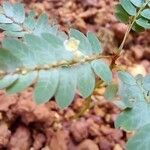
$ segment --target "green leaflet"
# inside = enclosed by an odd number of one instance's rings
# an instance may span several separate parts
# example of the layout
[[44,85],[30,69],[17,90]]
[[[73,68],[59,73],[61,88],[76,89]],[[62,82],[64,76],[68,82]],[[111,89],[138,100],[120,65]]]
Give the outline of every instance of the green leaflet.
[[53,47],[57,48],[58,47],[62,47],[63,45],[63,41],[61,39],[60,40],[58,36],[48,33],[43,33],[42,36],[45,40],[49,42],[49,45],[50,43]]
[[3,89],[9,86],[15,82],[18,78],[18,75],[16,74],[14,75],[8,75],[1,79],[0,80],[0,89]]
[[150,128],[150,123],[148,124],[147,124],[144,126],[138,131],[137,132],[132,138],[131,137],[127,143],[127,147],[126,145],[127,150],[143,150],[141,149],[145,150],[149,150],[150,148],[150,138],[149,134]]
[[140,32],[144,31],[144,28],[140,26],[135,22],[132,28],[135,32]]
[[66,33],[61,31],[60,31],[58,32],[57,33],[57,38],[58,36],[60,40],[61,38],[61,42],[62,40],[63,42],[68,39],[68,37]]
[[150,75],[146,75],[148,76],[145,76],[143,82],[143,86],[145,90],[150,91]]
[[136,81],[132,75],[124,71],[119,71],[118,74],[120,80],[125,83],[129,85],[136,85]]
[[74,71],[74,69],[68,68],[63,68],[60,70],[59,83],[55,96],[56,100],[56,101],[60,108],[65,108],[70,105],[73,100],[76,90],[76,86],[77,82],[76,75]]
[[95,76],[92,70],[91,65],[87,63],[77,67],[76,72],[77,70],[77,88],[80,92],[81,95],[85,98],[91,95],[94,89],[95,85]]
[[43,15],[40,15],[38,19],[34,29],[33,34],[38,35],[40,36],[42,32],[43,33],[51,33],[55,35],[56,35],[56,31],[58,31],[53,29],[55,28],[51,29],[53,28],[49,25],[48,20],[48,16],[45,14],[41,14]]
[[26,34],[29,34],[26,32],[22,31],[22,32],[8,31],[4,31],[4,34],[8,37],[17,37],[15,38],[20,37],[21,38],[22,37]]
[[25,19],[25,13],[23,5],[19,3],[15,3],[13,6],[13,14],[14,12],[13,18],[15,22],[19,23],[23,23]]
[[141,7],[142,5],[145,1],[143,0],[129,0],[137,7]]
[[0,51],[0,70],[3,70],[7,72],[11,72],[11,73],[15,71],[16,69],[17,68],[21,66],[22,66],[22,62],[17,58],[13,55],[7,50],[3,48],[1,48]]
[[10,19],[5,17],[5,15],[1,14],[0,15],[0,23],[10,23],[14,22]]
[[73,37],[81,42],[79,44],[78,50],[82,52],[83,54],[88,55],[93,53],[92,50],[92,49],[91,45],[89,41],[85,35],[79,31],[75,29],[70,29],[69,36],[72,37]]
[[94,60],[94,62],[93,60],[91,64],[94,71],[96,75],[102,79],[104,81],[108,83],[111,82],[112,78],[112,74],[110,69],[108,65],[107,66],[107,62],[106,64],[103,60]]
[[117,18],[120,22],[122,22],[126,24],[128,24],[129,20],[129,15],[128,14],[119,3],[117,6],[116,4],[115,13],[115,14]]
[[31,30],[34,30],[36,24],[35,20],[34,16],[35,18],[35,14],[32,10],[27,17],[26,17],[23,25],[27,28]]
[[129,15],[134,16],[136,15],[136,7],[129,1],[131,0],[120,0],[120,3],[121,5],[124,9]]
[[4,1],[2,5],[4,10],[4,14],[5,12],[6,16],[11,17],[15,16],[14,15],[14,14],[13,10],[14,12],[12,4],[6,1]]
[[20,92],[24,90],[32,84],[34,84],[32,83],[36,80],[37,74],[37,73],[35,70],[34,72],[30,72],[24,75],[20,75],[17,81],[6,89],[6,91],[10,94],[16,93]]
[[149,21],[143,18],[138,18],[140,19],[136,20],[136,23],[140,26],[146,29],[150,29],[150,25]]
[[94,34],[95,33],[89,32],[87,33],[87,37],[91,45],[93,52],[93,54],[98,54],[102,53],[102,48],[100,43],[98,39]]
[[119,115],[115,123],[115,125],[118,129],[120,126],[123,130],[128,131],[138,130],[139,129],[145,125],[149,123],[150,123],[150,116],[149,118],[150,112],[150,104],[145,101],[138,101],[140,102],[136,102],[133,108],[129,108],[125,110]]
[[[124,80],[121,80],[119,83],[119,87],[118,94],[121,99],[121,100],[124,104],[126,107],[124,108],[130,108],[134,107],[134,106],[137,102],[141,102],[143,101],[144,103],[145,99],[145,94],[144,94],[146,91],[145,92],[142,86],[143,86],[143,77],[141,75],[137,75],[134,80],[135,80],[136,83],[134,84],[130,84],[130,85],[126,82],[124,82]],[[123,79],[126,77],[124,75]]]
[[148,9],[144,9],[141,13],[142,16],[147,19],[150,20],[150,8],[146,8]]
[[36,65],[34,60],[35,58],[33,51],[30,51],[32,50],[28,48],[25,44],[18,40],[13,39],[9,39],[7,38],[2,42],[2,46],[10,51],[10,53],[20,60],[23,64],[24,67],[31,68],[35,67]]
[[37,80],[38,80],[35,86],[34,93],[34,98],[37,104],[45,103],[46,102],[53,97],[55,93],[57,88],[59,79],[59,75],[57,70],[52,70],[46,71],[42,70],[39,72],[39,76]]
[[118,85],[113,83],[112,83],[110,84],[106,87],[106,89],[104,95],[105,99],[109,100],[113,100],[117,94],[118,90]]
[[17,24],[0,24],[0,28],[4,30],[11,31],[22,31],[23,30],[22,27]]

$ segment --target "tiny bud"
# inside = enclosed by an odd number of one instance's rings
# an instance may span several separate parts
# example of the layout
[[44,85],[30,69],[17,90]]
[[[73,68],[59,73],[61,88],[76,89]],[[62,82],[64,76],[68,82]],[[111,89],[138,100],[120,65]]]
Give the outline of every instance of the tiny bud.
[[26,71],[28,70],[24,69],[20,72],[24,75],[28,72]]
[[45,64],[44,67],[44,69],[49,69],[51,67],[47,64]]
[[83,63],[85,62],[85,59],[81,59],[80,62]]
[[57,64],[57,62],[54,62],[50,64],[50,66],[55,67]]
[[16,68],[17,73],[18,72],[22,70],[20,68]]
[[59,62],[56,64],[61,65],[69,63],[65,60],[63,60]]
[[2,70],[0,70],[0,75],[4,75],[6,73]]

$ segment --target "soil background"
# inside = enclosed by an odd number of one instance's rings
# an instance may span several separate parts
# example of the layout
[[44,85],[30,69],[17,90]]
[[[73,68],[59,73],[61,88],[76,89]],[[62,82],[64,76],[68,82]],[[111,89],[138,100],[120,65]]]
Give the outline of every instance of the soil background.
[[[120,111],[116,106],[103,99],[104,88],[98,88],[93,95],[91,106],[83,115],[83,116],[77,119],[70,119],[83,108],[85,101],[80,96],[76,95],[75,99],[71,106],[64,110],[60,110],[57,106],[54,100],[52,100],[44,104],[37,106],[32,99],[32,87],[21,93],[9,96],[3,91],[0,91],[0,150],[125,150],[125,143],[129,135],[118,129],[114,129],[114,121]],[[114,6],[119,2],[116,0],[19,0],[24,3],[26,8],[26,12],[28,13],[30,9],[34,9],[38,15],[44,12],[48,14],[51,22],[59,24],[61,30],[66,31],[71,27],[76,28],[85,33],[88,31],[93,31],[102,42],[105,53],[110,54],[120,43],[123,37],[127,27],[123,24],[117,21],[114,15]],[[119,59],[119,63],[125,67],[134,75],[139,74],[139,73],[144,75],[150,72],[150,32],[148,31],[141,33],[137,33],[131,32],[125,44],[124,50],[126,52],[124,56]],[[15,2],[15,0],[10,1]]]

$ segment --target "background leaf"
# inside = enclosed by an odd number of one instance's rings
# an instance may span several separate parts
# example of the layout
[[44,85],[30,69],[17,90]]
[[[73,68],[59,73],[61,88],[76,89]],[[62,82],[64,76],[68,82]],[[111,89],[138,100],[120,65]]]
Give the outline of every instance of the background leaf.
[[141,15],[145,18],[150,20],[150,8],[146,8],[148,9],[144,9],[141,13]]
[[118,89],[118,85],[113,83],[111,84],[109,84],[106,88],[104,95],[105,99],[109,100],[113,100],[113,98],[117,95]]
[[118,75],[121,81],[129,85],[136,85],[136,81],[132,75],[124,71],[120,71],[119,70]]
[[130,0],[135,6],[140,7],[141,7],[144,2],[144,0]]
[[146,90],[150,91],[150,75],[146,75],[148,76],[145,76],[143,82],[143,86],[145,89]]
[[136,7],[129,1],[131,0],[120,0],[120,3],[121,5],[128,14],[132,16],[136,15]]
[[115,14],[117,18],[120,22],[122,22],[126,24],[128,24],[129,20],[129,15],[128,14],[119,3],[117,6],[116,4],[115,10]]
[[150,146],[150,138],[149,134],[150,128],[150,124],[148,124],[143,127],[131,138],[129,140],[127,143],[127,150],[143,150],[141,149],[145,150],[149,150]]
[[138,130],[139,129],[145,125],[149,123],[150,123],[150,116],[149,118],[150,112],[150,104],[145,101],[140,101],[136,103],[133,108],[130,109],[130,108],[127,109],[119,115],[115,123],[115,125],[118,129],[120,126],[123,130],[128,131]]

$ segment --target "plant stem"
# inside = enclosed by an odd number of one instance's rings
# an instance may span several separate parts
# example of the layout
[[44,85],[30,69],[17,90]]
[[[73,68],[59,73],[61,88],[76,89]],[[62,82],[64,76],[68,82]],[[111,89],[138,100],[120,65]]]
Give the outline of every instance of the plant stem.
[[110,56],[100,55],[92,55],[90,56],[86,56],[82,58],[73,58],[73,59],[68,61],[64,60],[48,64],[42,65],[44,66],[38,66],[32,69],[26,68],[22,67],[24,68],[15,68],[17,69],[13,71],[15,72],[8,73],[2,70],[0,70],[0,77],[4,77],[5,75],[14,74],[21,74],[30,72],[34,71],[47,70],[56,68],[65,67],[69,67],[77,65],[82,64],[93,61],[94,60],[105,58],[111,58]]
[[[73,119],[77,119],[82,116],[83,116],[84,113],[89,109],[91,105],[90,105],[92,101],[92,98],[91,98],[93,94],[93,93],[85,99],[85,104],[83,108],[73,117]],[[99,85],[100,85],[104,82],[101,80],[97,80],[96,83],[95,89],[99,87]]]
[[134,17],[132,21],[129,25],[124,37],[122,42],[119,48],[118,47],[117,55],[121,55],[120,54],[122,51],[126,40],[134,24],[136,20],[139,16],[141,12],[150,1],[150,0],[147,1],[142,5],[137,13]]

